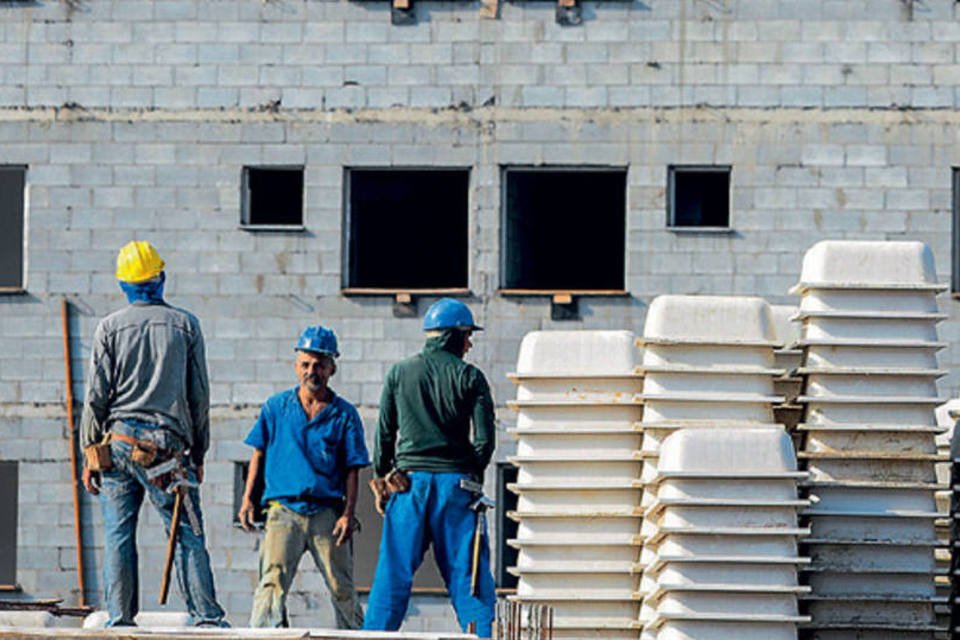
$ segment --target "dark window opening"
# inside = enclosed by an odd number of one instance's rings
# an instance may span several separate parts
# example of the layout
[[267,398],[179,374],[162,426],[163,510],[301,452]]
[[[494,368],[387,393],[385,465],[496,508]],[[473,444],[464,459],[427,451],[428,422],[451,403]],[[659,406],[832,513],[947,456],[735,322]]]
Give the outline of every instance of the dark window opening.
[[[237,515],[240,509],[245,488],[246,480],[249,469],[249,462],[234,462],[234,497],[233,520],[235,525],[239,526],[239,520]],[[261,506],[261,500],[264,489],[263,473],[261,472],[256,479],[253,490],[252,499],[255,506],[254,515],[254,523],[261,525],[265,522],[265,514]]]
[[18,518],[18,461],[1,461],[0,466],[0,506],[5,516],[0,522],[0,585],[11,586],[17,584],[17,540]]
[[951,292],[954,294],[960,294],[960,168],[954,167],[952,171],[952,227],[951,231],[952,243],[951,270]]
[[504,289],[556,290],[620,290],[624,289],[626,197],[626,169],[602,169],[550,170],[509,168],[504,170]]
[[468,286],[468,213],[469,169],[349,169],[347,173],[347,225],[348,229],[346,283],[347,288],[425,289],[464,288]]
[[518,470],[512,463],[497,463],[496,500],[496,583],[499,588],[512,589],[517,587],[518,577],[508,572],[509,568],[516,566],[519,550],[507,544],[509,540],[516,538],[518,530],[518,523],[506,516],[511,511],[517,510],[518,496],[508,489],[508,484],[517,482]]
[[0,236],[0,289],[21,289],[24,285],[24,251],[25,193],[26,166],[0,166],[0,228],[3,232]]
[[242,224],[254,226],[303,226],[303,206],[304,172],[302,167],[245,167],[243,171],[243,203]]
[[677,167],[669,167],[668,182],[668,225],[672,227],[713,227],[718,228],[729,227],[730,199],[730,175],[731,171],[729,167]]
[[[360,469],[359,480],[359,487],[364,490],[359,497],[356,507],[356,516],[361,523],[361,530],[353,535],[354,581],[360,591],[368,591],[372,583],[379,555],[383,518],[376,512],[370,492],[365,490],[372,476],[371,467]],[[428,593],[446,593],[443,580],[436,565],[432,548],[424,555],[422,564],[414,576],[413,592]]]

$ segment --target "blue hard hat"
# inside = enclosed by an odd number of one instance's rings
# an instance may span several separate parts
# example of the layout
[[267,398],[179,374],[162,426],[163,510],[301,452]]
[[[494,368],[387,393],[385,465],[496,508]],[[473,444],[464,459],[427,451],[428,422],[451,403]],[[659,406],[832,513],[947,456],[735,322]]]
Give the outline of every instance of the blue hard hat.
[[482,330],[482,327],[475,324],[472,312],[463,302],[450,298],[442,298],[430,306],[424,317],[423,330],[428,331],[455,328],[465,330]]
[[303,351],[321,354],[326,354],[335,357],[339,357],[337,339],[333,331],[320,325],[306,327],[301,334],[294,351]]

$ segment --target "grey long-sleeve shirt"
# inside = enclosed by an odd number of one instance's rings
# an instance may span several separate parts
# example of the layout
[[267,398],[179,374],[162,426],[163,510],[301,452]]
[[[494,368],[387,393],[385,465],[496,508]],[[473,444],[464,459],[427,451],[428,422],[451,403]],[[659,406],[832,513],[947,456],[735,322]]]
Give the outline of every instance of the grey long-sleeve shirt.
[[95,330],[80,430],[82,447],[97,442],[116,420],[130,420],[162,425],[180,436],[190,449],[192,461],[201,465],[209,444],[209,389],[203,337],[198,319],[188,312],[165,304],[149,304],[137,302],[102,319]]

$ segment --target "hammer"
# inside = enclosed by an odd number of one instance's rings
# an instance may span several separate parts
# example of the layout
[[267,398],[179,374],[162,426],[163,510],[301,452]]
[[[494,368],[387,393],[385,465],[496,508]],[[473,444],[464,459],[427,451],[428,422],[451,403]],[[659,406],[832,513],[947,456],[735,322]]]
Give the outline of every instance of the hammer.
[[495,507],[495,502],[483,495],[483,488],[481,484],[467,479],[461,479],[460,487],[475,496],[474,500],[469,503],[468,508],[476,514],[476,521],[472,544],[471,581],[471,595],[476,597],[480,555],[480,545],[483,532],[486,528],[486,510]]

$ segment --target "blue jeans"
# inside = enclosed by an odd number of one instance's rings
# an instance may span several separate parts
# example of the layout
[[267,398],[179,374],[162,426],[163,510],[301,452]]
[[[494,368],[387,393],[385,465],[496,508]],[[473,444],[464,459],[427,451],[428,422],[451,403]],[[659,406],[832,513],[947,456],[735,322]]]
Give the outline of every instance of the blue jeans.
[[[107,626],[135,625],[134,619],[139,610],[138,552],[136,546],[136,531],[140,508],[146,495],[163,518],[165,529],[169,531],[175,497],[148,482],[144,468],[131,460],[132,444],[113,439],[110,445],[113,464],[111,469],[101,473],[101,502],[105,531],[104,570],[105,596],[109,619]],[[226,626],[223,609],[217,604],[212,572],[203,534],[196,536],[191,527],[184,503],[177,539],[174,564],[180,593],[196,625]],[[138,439],[149,440],[166,449],[181,450],[178,438],[167,430],[143,424],[114,423],[112,430]],[[202,524],[199,490],[189,488],[197,520]],[[191,469],[190,480],[197,480]],[[157,565],[163,558],[156,558]]]
[[461,628],[466,631],[469,622],[477,622],[476,632],[479,637],[491,637],[496,600],[494,579],[490,570],[489,545],[486,529],[482,533],[476,596],[471,594],[472,541],[476,523],[476,514],[467,508],[474,496],[459,486],[460,479],[468,477],[459,473],[436,473],[415,471],[409,473],[411,487],[409,491],[391,496],[386,507],[379,557],[372,587],[369,596],[364,629],[394,631],[399,628],[407,612],[414,575],[421,563],[425,552],[432,542],[435,559],[448,591]]

